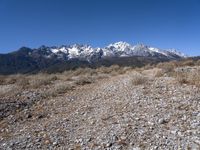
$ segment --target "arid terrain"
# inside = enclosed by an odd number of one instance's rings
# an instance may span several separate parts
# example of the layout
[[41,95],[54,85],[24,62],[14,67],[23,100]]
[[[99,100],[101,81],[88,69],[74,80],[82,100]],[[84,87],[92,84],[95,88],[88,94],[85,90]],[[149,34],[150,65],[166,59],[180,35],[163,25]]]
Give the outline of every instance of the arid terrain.
[[200,61],[195,62],[188,60],[183,62],[173,62],[161,63],[157,65],[140,68],[136,68],[113,66],[108,68],[104,67],[93,69],[86,68],[73,71],[68,71],[61,73],[52,74],[20,75],[0,76],[0,149],[54,149],[85,150],[101,150],[105,149],[110,150],[137,150],[150,149],[154,150],[175,149],[196,150],[200,150]]

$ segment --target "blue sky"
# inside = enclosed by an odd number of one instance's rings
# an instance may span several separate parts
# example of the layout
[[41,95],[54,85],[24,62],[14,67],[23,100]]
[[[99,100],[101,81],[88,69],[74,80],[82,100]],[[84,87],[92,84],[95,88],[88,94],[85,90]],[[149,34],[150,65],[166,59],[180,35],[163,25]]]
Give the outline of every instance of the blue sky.
[[34,48],[44,45],[51,46],[56,45],[80,43],[83,44],[90,44],[95,47],[103,47],[110,43],[121,41],[125,41],[132,44],[141,43],[161,48],[175,48],[189,55],[200,55],[200,0],[0,0],[0,53],[5,53],[16,50],[23,46]]

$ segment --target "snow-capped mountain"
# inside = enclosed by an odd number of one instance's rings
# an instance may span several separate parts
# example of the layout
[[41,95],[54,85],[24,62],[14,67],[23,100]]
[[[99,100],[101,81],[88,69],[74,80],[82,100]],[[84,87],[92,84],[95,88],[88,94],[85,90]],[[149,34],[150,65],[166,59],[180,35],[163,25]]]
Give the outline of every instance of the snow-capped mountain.
[[5,54],[0,54],[0,74],[25,73],[44,71],[54,72],[72,69],[79,67],[90,67],[109,66],[115,64],[123,66],[143,66],[150,63],[152,64],[164,61],[180,59],[187,56],[173,49],[165,50],[144,45],[144,44],[131,45],[131,44],[124,42],[117,42],[109,45],[103,48],[95,48],[89,45],[82,45],[78,44],[70,45],[54,46],[52,47],[42,46],[36,49],[32,49],[25,47],[20,48],[19,50],[11,53]]
[[38,53],[42,54],[47,58],[56,57],[59,59],[69,60],[72,59],[77,59],[91,61],[107,57],[130,57],[134,56],[153,57],[165,57],[169,59],[175,59],[185,57],[187,56],[173,49],[169,50],[164,50],[157,48],[155,48],[141,44],[133,45],[130,44],[125,42],[118,42],[116,43],[110,44],[107,46],[103,48],[94,48],[89,45],[81,45],[77,44],[65,46],[55,47],[47,47],[43,46],[38,49],[33,50],[32,54],[33,53]]

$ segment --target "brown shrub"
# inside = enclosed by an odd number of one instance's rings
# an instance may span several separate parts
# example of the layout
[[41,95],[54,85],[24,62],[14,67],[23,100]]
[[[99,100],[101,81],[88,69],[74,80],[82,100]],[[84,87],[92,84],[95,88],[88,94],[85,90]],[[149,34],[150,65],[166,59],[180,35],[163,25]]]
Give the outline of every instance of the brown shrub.
[[69,91],[74,90],[75,87],[73,87],[75,86],[70,84],[64,83],[60,84],[58,84],[52,87],[48,90],[43,93],[42,96],[45,98],[51,97],[55,97],[61,94],[63,94]]
[[135,85],[140,85],[146,83],[148,80],[148,78],[139,73],[134,73],[132,79],[132,84]]
[[72,75],[73,76],[86,75],[87,74],[88,75],[92,75],[96,74],[96,70],[95,69],[87,68],[79,68],[73,71],[71,71]]
[[120,67],[117,65],[113,65],[109,67],[102,66],[96,69],[98,73],[109,74],[112,72],[117,72],[115,71],[119,70]]
[[156,66],[149,64],[146,65],[142,68],[145,70],[152,69]]
[[184,84],[188,83],[188,78],[186,73],[184,72],[177,72],[176,75],[176,79],[180,84]]
[[173,61],[170,62],[160,63],[156,66],[159,68],[163,69],[164,72],[167,73],[173,72],[176,67],[178,66],[177,62]]
[[75,82],[75,84],[80,85],[90,84],[94,82],[94,79],[92,77],[88,76],[80,76]]
[[184,84],[190,84],[195,85],[199,87],[200,85],[200,70],[194,70],[190,72],[177,72],[176,74],[176,78],[179,83]]
[[160,77],[164,76],[165,73],[164,70],[160,69],[159,70],[157,69],[155,73],[155,77]]
[[57,76],[53,75],[45,74],[36,74],[38,75],[34,75],[29,77],[30,79],[29,84],[30,82],[30,88],[40,88],[41,86],[45,86],[50,84],[54,81],[58,79]]
[[87,68],[79,68],[75,70],[66,71],[60,74],[59,76],[61,80],[67,81],[71,81],[78,76],[82,76],[85,75],[89,76],[93,76],[98,74],[96,70],[95,69]]
[[6,78],[5,76],[0,76],[0,85],[4,85],[5,84]]
[[180,66],[195,66],[195,64],[194,60],[192,60],[188,59],[190,60],[185,60],[180,62]]
[[23,89],[26,88],[28,88],[30,84],[29,82],[29,79],[26,77],[24,77],[20,79],[15,83]]
[[121,67],[117,65],[113,65],[109,67],[102,66],[96,69],[96,72],[99,74],[109,74],[113,76],[116,75],[123,74],[132,69],[131,67]]
[[197,60],[195,64],[195,65],[200,66],[200,60]]
[[9,84],[15,84],[17,81],[17,77],[11,76],[12,77],[7,77],[6,80],[6,82],[4,83]]

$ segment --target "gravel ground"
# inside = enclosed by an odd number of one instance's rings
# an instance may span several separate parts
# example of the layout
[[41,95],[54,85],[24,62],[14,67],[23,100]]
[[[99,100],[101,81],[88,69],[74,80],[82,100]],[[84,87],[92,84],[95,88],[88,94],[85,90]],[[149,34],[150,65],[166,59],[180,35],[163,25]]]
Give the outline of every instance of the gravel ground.
[[29,107],[25,107],[21,110],[14,114],[11,114],[1,120],[0,125],[1,129],[0,134],[0,149],[68,149],[73,150],[84,149],[99,150],[104,149],[111,150],[126,149],[130,150],[157,149],[185,149],[200,150],[200,89],[192,85],[178,84],[173,77],[154,77],[150,74],[147,82],[139,85],[134,85],[132,82],[134,75],[133,71],[128,73],[107,78],[88,85],[79,86],[74,90],[54,98],[47,99],[35,100],[35,103]]

